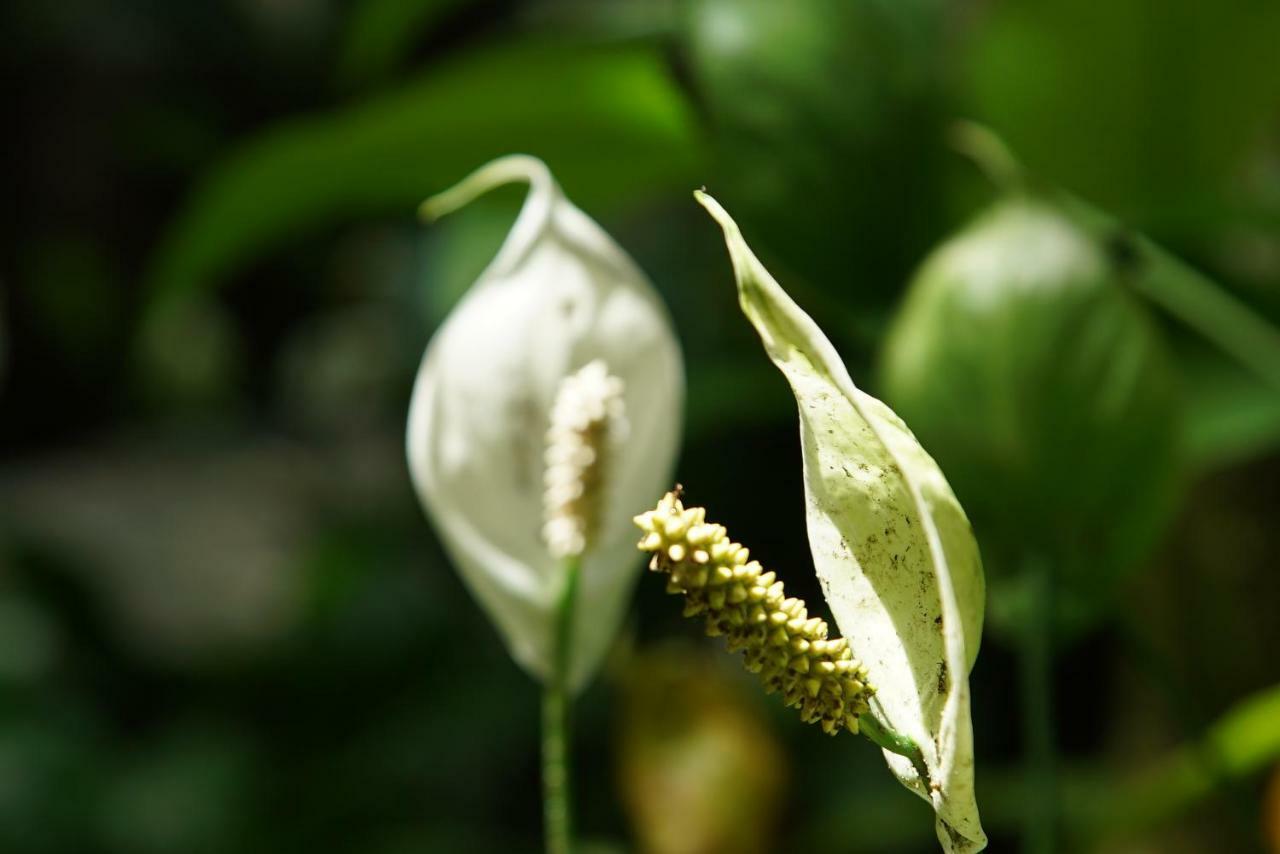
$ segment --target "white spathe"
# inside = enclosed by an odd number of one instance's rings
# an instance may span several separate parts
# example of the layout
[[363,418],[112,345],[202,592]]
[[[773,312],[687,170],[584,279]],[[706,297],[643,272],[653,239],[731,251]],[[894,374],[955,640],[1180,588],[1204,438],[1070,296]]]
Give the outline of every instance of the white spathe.
[[643,557],[635,548],[631,517],[649,507],[668,487],[679,444],[684,393],[682,357],[666,309],[641,270],[597,224],[566,199],[543,162],[527,155],[514,155],[494,161],[423,206],[426,215],[441,216],[500,184],[526,180],[531,187],[524,206],[498,254],[441,326],[426,349],[413,392],[407,431],[408,462],[415,487],[449,554],[470,590],[497,626],[515,660],[540,679],[551,671],[554,612],[563,577],[561,562],[551,556],[543,537],[544,454],[550,414],[562,379],[587,363],[601,359],[611,374],[621,379],[628,429],[625,443],[610,446],[596,540],[583,557],[569,665],[570,684],[579,689],[597,669],[623,618]]

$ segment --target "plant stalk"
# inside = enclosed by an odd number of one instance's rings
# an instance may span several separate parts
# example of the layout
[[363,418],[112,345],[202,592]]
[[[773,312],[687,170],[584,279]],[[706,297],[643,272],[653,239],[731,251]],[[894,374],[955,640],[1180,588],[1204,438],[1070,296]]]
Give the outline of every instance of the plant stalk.
[[563,585],[556,611],[553,658],[553,668],[544,686],[542,709],[542,764],[545,844],[546,854],[572,854],[572,825],[570,759],[570,705],[569,672],[573,622],[580,571],[579,558],[567,558],[563,565]]
[[948,130],[948,140],[953,149],[973,162],[992,185],[1001,193],[1014,193],[1023,189],[1029,180],[1027,174],[1012,152],[1000,137],[984,125],[966,120],[956,120]]
[[[1103,239],[1120,239],[1135,252],[1143,268],[1131,281],[1134,289],[1209,342],[1276,391],[1280,391],[1280,331],[1262,315],[1203,274],[1141,235],[1130,233],[1109,216],[1066,193],[1056,192],[1057,199]],[[948,130],[952,147],[973,161],[997,189],[1009,194],[1027,188],[1031,178],[1001,138],[984,125],[959,120]]]
[[859,731],[879,747],[892,753],[906,757],[910,760],[919,777],[921,785],[927,791],[931,783],[931,778],[919,746],[913,739],[881,725],[875,717],[868,713],[859,717]]
[[1053,854],[1057,843],[1057,761],[1054,735],[1052,674],[1054,626],[1054,581],[1050,565],[1042,559],[1031,559],[1025,566],[1030,595],[1021,648],[1022,662],[1024,746],[1028,785],[1025,801],[1024,849],[1031,854]]
[[1276,391],[1280,393],[1280,332],[1263,317],[1216,283],[1186,264],[1166,253],[1144,238],[1139,238],[1138,243],[1148,260],[1150,270],[1136,278],[1134,285],[1143,295],[1200,335]]
[[1266,318],[1220,285],[1142,235],[1127,230],[1110,217],[1068,194],[1060,193],[1059,200],[1101,240],[1107,241],[1133,256],[1136,266],[1128,281],[1134,291],[1195,332],[1258,379],[1280,393],[1280,331]]

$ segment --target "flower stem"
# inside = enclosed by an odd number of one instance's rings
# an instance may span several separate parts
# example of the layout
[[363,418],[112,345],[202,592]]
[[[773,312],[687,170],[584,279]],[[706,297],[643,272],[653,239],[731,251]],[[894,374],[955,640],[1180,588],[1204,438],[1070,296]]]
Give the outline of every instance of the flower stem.
[[570,695],[568,683],[573,620],[580,572],[580,562],[576,557],[566,559],[563,564],[563,585],[556,612],[553,658],[553,669],[544,686],[542,733],[542,763],[545,843],[546,854],[572,854],[572,819],[569,751],[570,729],[569,713]]
[[866,714],[859,717],[859,731],[875,744],[884,750],[906,757],[911,761],[919,777],[921,785],[927,791],[931,783],[929,773],[919,746],[914,740],[907,736],[883,727],[873,715]]
[[[1139,275],[1133,276],[1132,285],[1139,293],[1204,338],[1264,382],[1280,391],[1280,331],[1261,314],[1201,273],[1141,235],[1127,232],[1108,216],[1068,194],[1054,191],[1058,200],[1101,237],[1136,255],[1142,266]],[[1033,181],[1001,138],[985,126],[967,121],[958,121],[948,130],[952,147],[973,161],[998,189],[1008,194],[1026,188]]]
[[1133,290],[1193,331],[1274,390],[1280,391],[1280,330],[1249,305],[1191,266],[1142,235],[1127,230],[1112,218],[1068,194],[1058,193],[1058,199],[1076,218],[1130,266],[1128,281]]
[[1024,850],[1033,854],[1052,854],[1056,847],[1057,799],[1056,759],[1053,729],[1052,669],[1054,621],[1054,586],[1051,567],[1043,559],[1031,559],[1024,565],[1030,592],[1021,646],[1022,660],[1024,746],[1029,784],[1026,802],[1024,833]]
[[1146,273],[1135,278],[1134,285],[1143,295],[1203,337],[1275,390],[1280,391],[1280,332],[1257,312],[1202,274],[1143,238],[1137,238],[1147,264]]
[[1028,177],[1022,166],[1002,139],[986,126],[971,121],[957,120],[948,130],[948,139],[953,149],[973,162],[993,186],[1002,193],[1014,193],[1026,187]]

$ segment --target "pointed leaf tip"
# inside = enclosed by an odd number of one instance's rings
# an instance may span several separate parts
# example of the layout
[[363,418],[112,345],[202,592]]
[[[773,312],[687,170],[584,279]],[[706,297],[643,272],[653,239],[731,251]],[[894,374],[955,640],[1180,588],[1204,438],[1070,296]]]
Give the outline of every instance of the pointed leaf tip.
[[723,229],[727,237],[730,233],[740,236],[740,232],[736,223],[719,202],[706,191],[704,187],[693,192],[694,197]]
[[705,209],[722,229],[729,244],[730,252],[734,250],[733,241],[742,241],[741,232],[736,222],[716,199],[703,189],[694,190],[694,197]]

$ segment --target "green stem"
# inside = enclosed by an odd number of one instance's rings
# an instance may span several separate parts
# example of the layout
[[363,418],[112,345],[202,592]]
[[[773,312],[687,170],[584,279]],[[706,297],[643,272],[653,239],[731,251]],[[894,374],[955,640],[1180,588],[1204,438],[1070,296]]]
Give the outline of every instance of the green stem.
[[1066,193],[1057,193],[1058,200],[1101,240],[1112,242],[1135,260],[1134,274],[1129,278],[1133,289],[1205,339],[1273,389],[1280,391],[1280,331],[1264,317],[1192,267],[1143,236],[1129,231],[1109,216]]
[[[1141,272],[1132,279],[1134,288],[1275,389],[1280,391],[1280,332],[1266,319],[1210,279],[1144,237],[1128,233],[1110,217],[1067,194],[1058,192],[1059,199],[1102,236],[1130,241],[1142,264]],[[989,128],[970,121],[956,121],[948,131],[952,148],[974,161],[997,188],[1009,194],[1026,188],[1031,180],[1006,144]]]
[[[1140,839],[1150,848],[1150,833],[1168,826],[1215,795],[1226,798],[1230,787],[1243,785],[1252,793],[1246,796],[1248,807],[1257,803],[1257,780],[1280,760],[1280,685],[1274,685],[1241,701],[1215,721],[1200,737],[1133,768],[1133,756],[1119,762],[1094,760],[1059,765],[1058,779],[1060,831],[1070,837],[1071,851],[1138,851]],[[805,838],[836,838],[857,828],[862,834],[874,831],[878,844],[886,850],[912,849],[927,844],[933,835],[900,815],[901,803],[891,791],[870,793],[854,790],[843,795],[846,801],[861,798],[859,810],[848,815],[828,814],[805,829]],[[987,764],[981,774],[984,826],[1002,836],[1015,832],[1025,820],[1025,804],[1033,782],[1026,777],[1026,768]],[[1217,850],[1245,850],[1242,846],[1223,843]]]
[[1005,193],[1017,192],[1026,186],[1027,174],[1003,140],[987,127],[972,121],[958,120],[948,128],[948,136],[951,147],[974,163],[996,189]]
[[1024,706],[1023,715],[1028,788],[1025,798],[1024,850],[1033,854],[1051,854],[1056,849],[1057,809],[1056,755],[1053,728],[1053,701],[1052,678],[1054,617],[1054,586],[1051,568],[1044,560],[1033,559],[1027,562],[1025,571],[1029,589],[1030,606],[1027,612],[1021,646]]
[[1280,392],[1280,332],[1264,318],[1207,277],[1165,252],[1145,238],[1137,238],[1148,268],[1135,278],[1134,287],[1146,297],[1217,347],[1274,389]]
[[870,714],[865,714],[859,717],[859,731],[879,747],[892,753],[906,757],[911,761],[919,777],[921,784],[927,790],[931,782],[929,773],[921,751],[917,743],[909,737],[884,727],[879,721]]
[[579,559],[569,558],[563,564],[563,585],[556,613],[552,672],[545,683],[543,696],[542,763],[545,843],[546,854],[572,854],[572,820],[569,748],[570,732],[569,707],[571,698],[568,684],[573,621],[580,571]]

